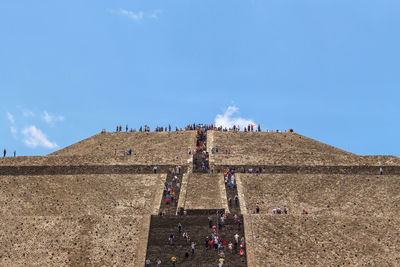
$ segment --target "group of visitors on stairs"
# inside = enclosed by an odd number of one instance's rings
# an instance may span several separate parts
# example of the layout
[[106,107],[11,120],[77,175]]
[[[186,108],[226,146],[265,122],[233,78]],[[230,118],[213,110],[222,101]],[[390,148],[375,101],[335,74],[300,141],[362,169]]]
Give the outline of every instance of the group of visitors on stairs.
[[[175,215],[177,208],[181,186],[182,171],[182,167],[178,165],[174,168],[171,168],[168,173],[164,186],[162,200],[159,212],[159,216],[168,215]],[[153,172],[157,174],[157,167],[154,167]]]
[[[173,266],[183,263],[186,267],[192,261],[191,266],[203,265],[205,263],[209,263],[212,258],[216,259],[215,265],[221,267],[228,262],[230,262],[229,266],[246,266],[245,242],[243,224],[239,206],[235,177],[230,171],[225,184],[230,186],[234,193],[234,205],[236,208],[231,210],[235,213],[228,213],[224,210],[218,210],[216,214],[207,217],[208,221],[208,233],[204,239],[204,247],[196,245],[203,242],[198,239],[199,231],[204,231],[207,227],[199,218],[206,215],[202,215],[192,216],[187,214],[182,207],[177,207],[176,215],[184,215],[177,224],[174,232],[165,233],[165,245],[173,249],[150,249],[153,254],[147,256],[145,267],[155,266],[160,267],[164,264],[168,266]],[[207,139],[207,130],[215,128],[211,125],[198,125],[194,124],[185,128],[189,130],[196,130],[196,151],[193,155],[193,171],[208,173],[209,169],[208,155],[206,143]],[[172,205],[177,206],[177,201],[174,193],[180,189],[180,184],[181,180],[171,173],[172,181],[168,176],[165,186],[159,215],[166,215],[162,210]],[[199,262],[199,258],[195,254],[209,255],[201,258],[203,262]],[[165,259],[166,254],[170,257],[168,262],[162,262],[161,258]],[[191,226],[186,227],[184,221],[191,222]],[[154,254],[155,251],[167,253],[165,254]],[[189,233],[193,232],[197,238],[193,238]],[[157,265],[152,265],[151,259],[157,259],[153,263]],[[169,223],[165,220],[163,226]],[[191,155],[191,149],[187,152]],[[194,225],[190,218],[194,219]],[[195,230],[189,229],[194,226]],[[158,218],[169,218],[168,216]],[[151,240],[156,240],[153,236]],[[175,247],[176,242],[179,246]],[[176,251],[175,255],[172,251]]]
[[[188,263],[193,260],[192,266],[196,266],[196,261],[194,257],[196,253],[200,253],[210,256],[210,252],[217,256],[216,259],[215,265],[220,267],[224,266],[226,260],[233,256],[240,257],[240,262],[245,263],[246,259],[245,246],[246,248],[245,238],[239,233],[243,233],[242,223],[238,215],[233,216],[225,213],[224,211],[218,211],[216,216],[208,216],[208,227],[209,231],[204,240],[204,247],[198,245],[202,240],[193,240],[189,234],[191,230],[179,222],[174,232],[165,233],[165,241],[170,247],[174,247],[176,242],[184,243],[184,246],[179,245],[179,252],[185,251],[183,258],[178,258],[177,254],[171,256],[170,262],[165,263],[165,266],[174,266],[182,262]],[[231,229],[227,233],[225,229],[228,220],[234,221],[237,226],[237,230]],[[151,260],[147,257],[145,267],[157,266],[161,266],[162,262],[160,258],[155,260],[156,265],[152,265]],[[224,233],[225,238],[220,234]]]
[[197,129],[196,144],[196,153],[194,153],[193,158],[193,170],[196,172],[202,172],[204,173],[209,172],[209,154],[207,151],[207,145],[206,143],[207,133],[206,129],[202,128],[198,128],[200,129]]
[[[225,261],[226,253],[227,252],[231,254],[238,253],[244,263],[245,249],[245,240],[243,235],[240,239],[240,234],[236,232],[233,236],[233,240],[225,240],[219,236],[219,231],[222,231],[225,225],[225,222],[228,216],[225,212],[217,212],[217,225],[213,224],[212,216],[208,217],[209,225],[210,230],[211,228],[211,234],[205,238],[205,248],[209,250],[213,249],[217,252],[219,256],[218,265],[219,267],[223,266]],[[234,215],[233,219],[238,226],[238,232],[242,228],[240,227],[241,223],[237,215]],[[240,250],[238,251],[239,246],[240,246]]]
[[234,172],[235,171],[232,168],[228,169],[224,172],[224,180],[226,192],[227,202],[228,200],[228,206],[231,213],[235,213],[236,214],[240,213],[239,198],[237,190],[236,178]]

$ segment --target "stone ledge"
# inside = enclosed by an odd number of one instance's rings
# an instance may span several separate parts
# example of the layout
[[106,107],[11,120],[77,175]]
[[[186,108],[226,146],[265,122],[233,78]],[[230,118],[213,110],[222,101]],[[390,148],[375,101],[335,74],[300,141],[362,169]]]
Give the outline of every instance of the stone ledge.
[[[83,174],[133,174],[131,173],[140,174],[153,174],[153,167],[157,166],[157,173],[167,173],[170,168],[174,168],[176,165],[95,165],[73,166],[51,166],[0,166],[0,175],[60,175]],[[187,167],[182,165],[182,171],[186,171]]]
[[263,174],[272,174],[276,173],[287,174],[362,174],[379,175],[380,169],[382,167],[384,175],[400,175],[400,166],[382,166],[360,165],[337,166],[327,165],[314,166],[302,165],[215,165],[210,168],[214,170],[214,173],[219,171],[222,172],[227,169],[233,168],[237,173],[249,173],[249,169],[253,169],[253,173],[256,173],[261,167]]

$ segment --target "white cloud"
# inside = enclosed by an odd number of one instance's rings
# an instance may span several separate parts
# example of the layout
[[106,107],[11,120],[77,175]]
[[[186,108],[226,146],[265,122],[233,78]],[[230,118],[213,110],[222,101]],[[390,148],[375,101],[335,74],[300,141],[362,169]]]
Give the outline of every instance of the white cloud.
[[239,111],[239,110],[240,109],[235,106],[230,106],[225,110],[224,114],[218,114],[215,119],[215,124],[217,127],[221,126],[224,128],[231,128],[235,125],[240,127],[242,129],[250,124],[256,125],[256,124],[253,120],[249,119],[245,119],[240,117],[232,117],[233,115]]
[[117,10],[110,10],[110,12],[116,14],[120,15],[125,16],[135,21],[141,21],[143,19],[144,15],[143,11],[135,12],[123,9],[119,9]]
[[15,121],[14,117],[11,113],[7,112],[7,116],[8,120],[12,123],[15,123]]
[[146,13],[142,11],[134,12],[129,10],[123,9],[119,9],[117,10],[109,10],[110,13],[128,17],[130,19],[138,22],[141,21],[145,18],[154,19],[158,19],[158,16],[161,12],[161,10],[154,10],[154,11],[150,13]]
[[46,136],[40,129],[36,128],[37,127],[33,125],[25,128],[21,132],[24,136],[23,142],[28,146],[34,148],[39,146],[51,149],[56,148],[59,146],[54,142],[49,141]]
[[62,116],[49,114],[47,111],[44,111],[43,120],[48,124],[52,124],[58,121],[63,121],[64,119],[64,117]]

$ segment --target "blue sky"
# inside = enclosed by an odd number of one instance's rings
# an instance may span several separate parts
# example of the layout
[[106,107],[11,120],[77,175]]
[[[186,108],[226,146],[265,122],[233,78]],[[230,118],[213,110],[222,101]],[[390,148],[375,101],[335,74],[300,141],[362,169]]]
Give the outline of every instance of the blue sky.
[[400,45],[400,1],[350,1],[346,0],[284,1],[164,1],[25,1],[3,0],[0,4],[0,98],[0,149],[17,150],[17,155],[43,155],[76,142],[104,129],[113,130],[117,123],[137,127],[146,123],[152,126],[172,124],[181,126],[194,122],[213,123],[219,114],[230,120],[237,118],[249,119],[261,124],[264,129],[294,129],[301,134],[358,154],[389,154],[400,155],[399,127]]

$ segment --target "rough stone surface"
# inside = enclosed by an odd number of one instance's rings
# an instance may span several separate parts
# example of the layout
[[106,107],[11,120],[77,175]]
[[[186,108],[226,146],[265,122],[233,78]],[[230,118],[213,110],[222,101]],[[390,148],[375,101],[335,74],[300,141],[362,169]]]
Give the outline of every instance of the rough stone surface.
[[156,213],[160,203],[154,203],[150,201],[156,198],[161,194],[165,178],[165,174],[144,174],[142,175],[101,175],[53,176],[0,176],[0,210],[2,215],[11,216],[77,216],[107,214],[108,215],[140,215]]
[[[189,147],[193,151],[195,148],[195,131],[184,131],[182,132],[161,132],[151,133],[147,132],[109,133],[101,133],[53,153],[52,156],[97,156],[99,157],[104,156],[112,158],[114,156],[120,161],[122,156],[128,164],[186,164],[191,157],[188,153]],[[134,150],[129,157],[124,157],[125,152],[129,149]]]
[[[245,220],[246,234],[249,245],[248,250],[256,260],[252,266],[321,266],[340,265],[351,266],[358,265],[381,266],[395,266],[399,261],[399,249],[400,233],[399,218],[400,197],[399,176],[357,175],[295,174],[240,174],[238,178],[242,195],[246,207],[242,209],[255,211],[255,202],[261,201],[261,214],[246,215]],[[272,209],[285,206],[289,207],[289,215],[272,214]],[[303,208],[307,209],[309,215],[300,215]]]
[[355,216],[309,216],[283,215],[279,216],[267,215],[250,215],[251,236],[246,233],[247,241],[251,240],[255,261],[254,266],[397,266],[400,261],[400,241],[399,228],[400,222],[398,218],[383,218]]
[[238,179],[240,179],[247,210],[251,209],[255,212],[255,205],[257,201],[261,201],[261,214],[271,214],[273,209],[286,205],[289,209],[289,214],[299,215],[304,207],[311,214],[319,215],[352,216],[365,216],[384,217],[399,216],[400,198],[400,176],[372,175],[373,176],[357,175],[342,175],[308,174],[304,175],[294,174],[264,174],[260,175],[244,174],[240,174]]
[[93,215],[68,217],[60,216],[29,216],[3,217],[0,221],[0,266],[81,266],[85,265],[106,266],[116,265],[123,266],[135,266],[138,251],[147,237],[140,227],[144,221],[143,216],[107,215],[97,216]]
[[227,209],[227,206],[225,188],[223,182],[223,178],[221,175],[199,174],[190,174],[188,178],[188,182],[186,192],[184,207],[187,210],[204,210],[223,209]]
[[[136,254],[141,253],[143,258],[146,252],[140,251],[142,244],[146,245],[149,222],[146,216],[157,213],[159,206],[166,174],[120,175],[115,175],[21,176],[0,176],[0,205],[1,209],[0,228],[0,266],[21,265],[54,266],[71,265],[83,265],[88,264],[100,266],[121,265],[128,266],[134,266],[139,258]],[[141,227],[147,223],[147,227]]]
[[[213,165],[283,165],[308,165],[312,166],[321,165],[364,165],[368,164],[373,165],[400,165],[400,158],[389,156],[359,156],[295,133],[255,132],[223,132],[213,131],[210,143],[213,147],[218,148],[219,153],[211,156],[209,161]],[[225,154],[228,149],[232,152],[229,154]]]

